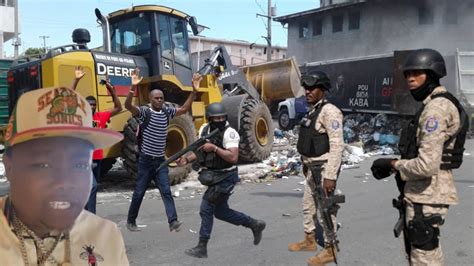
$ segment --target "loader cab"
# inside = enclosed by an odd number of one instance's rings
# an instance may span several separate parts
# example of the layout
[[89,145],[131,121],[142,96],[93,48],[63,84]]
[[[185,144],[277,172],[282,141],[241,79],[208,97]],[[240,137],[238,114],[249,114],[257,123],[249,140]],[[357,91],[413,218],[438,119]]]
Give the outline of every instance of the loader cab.
[[197,26],[194,18],[175,10],[159,6],[139,6],[115,12],[109,15],[110,44],[111,52],[135,55],[145,57],[151,71],[150,75],[154,76],[163,75],[174,75],[184,86],[191,86],[192,73],[190,49],[187,27],[189,23],[193,27]]

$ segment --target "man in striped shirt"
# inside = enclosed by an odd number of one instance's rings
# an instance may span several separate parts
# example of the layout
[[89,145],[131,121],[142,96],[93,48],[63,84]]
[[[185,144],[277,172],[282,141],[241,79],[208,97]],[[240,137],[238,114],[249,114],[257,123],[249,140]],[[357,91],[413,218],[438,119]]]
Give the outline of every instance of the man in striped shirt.
[[[136,220],[147,186],[153,179],[160,192],[165,208],[168,220],[170,231],[175,232],[179,232],[182,222],[177,220],[177,214],[173,198],[171,193],[168,175],[169,168],[165,167],[156,172],[159,165],[164,161],[167,130],[169,122],[173,117],[185,114],[190,108],[202,78],[198,73],[193,76],[193,90],[188,97],[182,106],[176,108],[172,106],[164,107],[164,93],[159,89],[152,89],[149,93],[150,106],[136,106],[132,104],[132,99],[138,85],[142,79],[139,75],[139,70],[137,69],[131,73],[132,85],[125,102],[125,106],[134,116],[138,117],[143,136],[140,145],[137,169],[138,169],[136,186],[132,197],[132,201],[129,209],[127,221],[127,228],[131,231],[140,231],[136,224]],[[143,130],[144,123],[147,124]]]

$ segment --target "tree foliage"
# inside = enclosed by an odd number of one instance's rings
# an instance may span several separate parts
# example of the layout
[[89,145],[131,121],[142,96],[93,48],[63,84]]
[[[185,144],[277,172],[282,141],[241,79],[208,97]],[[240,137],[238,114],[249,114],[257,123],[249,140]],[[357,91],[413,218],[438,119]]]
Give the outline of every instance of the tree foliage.
[[25,56],[31,56],[43,54],[45,53],[45,49],[43,48],[37,48],[31,47],[29,48],[24,52]]

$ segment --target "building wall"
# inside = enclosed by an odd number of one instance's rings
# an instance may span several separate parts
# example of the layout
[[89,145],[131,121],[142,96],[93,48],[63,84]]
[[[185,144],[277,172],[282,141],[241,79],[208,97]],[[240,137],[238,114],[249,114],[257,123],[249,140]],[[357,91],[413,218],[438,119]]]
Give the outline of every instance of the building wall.
[[[456,48],[463,50],[472,50],[474,41],[474,15],[474,0],[459,1],[453,0],[430,0],[425,3],[432,4],[433,12],[433,24],[420,25],[418,5],[424,1],[415,0],[383,1],[378,0],[328,11],[299,18],[290,19],[288,23],[288,56],[295,56],[299,63],[320,61],[374,55],[391,53],[395,50],[404,50],[428,47],[439,50],[443,55],[454,55]],[[354,11],[360,11],[360,27],[356,30],[348,30],[348,13]],[[343,14],[343,32],[332,33],[332,16],[336,14]],[[457,24],[448,24],[444,21],[448,7],[454,8],[458,15]],[[322,18],[322,34],[314,37],[312,21]],[[305,39],[300,37],[300,23],[308,23],[308,35]]]
[[3,58],[3,43],[8,41],[14,37],[14,16],[15,10],[13,6],[13,0],[0,0],[0,59]]
[[[197,52],[200,51],[199,65],[201,66],[204,61],[210,54],[213,49],[219,45],[224,45],[234,65],[240,66],[265,62],[267,61],[267,56],[265,53],[266,47],[259,44],[255,44],[251,45],[249,42],[241,41],[231,41],[227,40],[193,36],[190,39],[190,48],[193,58],[193,69],[197,67]],[[272,60],[286,58],[286,47],[272,47]]]

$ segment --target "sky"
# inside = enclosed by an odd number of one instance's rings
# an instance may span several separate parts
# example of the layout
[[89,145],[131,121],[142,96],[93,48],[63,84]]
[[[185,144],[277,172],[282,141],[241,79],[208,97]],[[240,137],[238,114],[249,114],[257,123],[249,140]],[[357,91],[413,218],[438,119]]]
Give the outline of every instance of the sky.
[[[232,40],[243,40],[252,43],[267,44],[261,36],[266,36],[266,28],[267,18],[257,17],[256,14],[267,14],[267,0],[151,0],[147,1],[135,0],[78,0],[74,1],[66,0],[18,0],[21,32],[20,37],[22,41],[20,53],[31,47],[43,47],[43,39],[39,36],[50,36],[45,39],[47,47],[54,47],[72,43],[71,35],[74,28],[87,28],[91,34],[90,48],[102,45],[102,31],[97,25],[94,9],[99,8],[105,14],[134,5],[153,4],[171,7],[196,17],[199,24],[205,25],[210,28],[200,34],[204,36]],[[277,7],[277,17],[319,7],[319,0],[272,0],[272,5]],[[272,22],[272,45],[287,46],[287,30],[278,22]],[[10,40],[3,45],[8,57],[13,55],[13,47]]]

